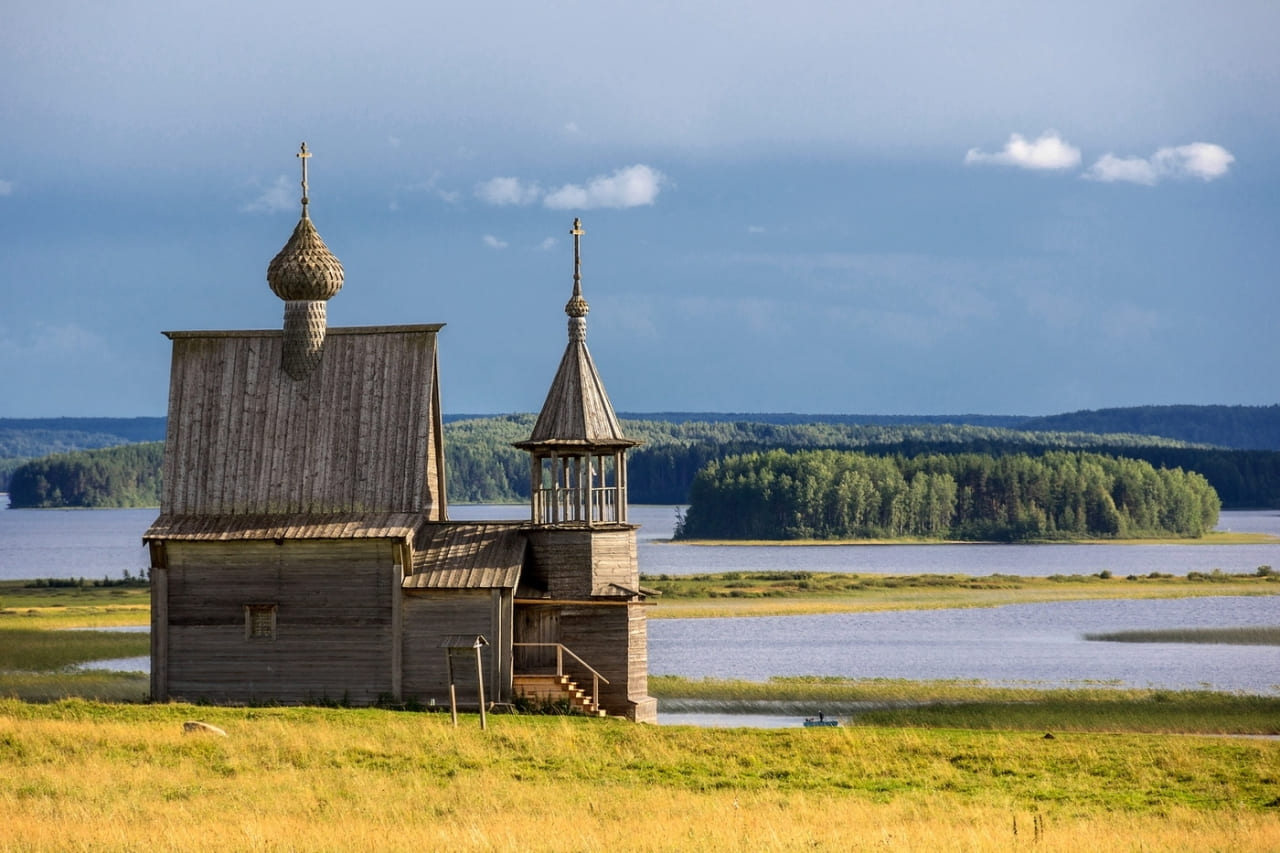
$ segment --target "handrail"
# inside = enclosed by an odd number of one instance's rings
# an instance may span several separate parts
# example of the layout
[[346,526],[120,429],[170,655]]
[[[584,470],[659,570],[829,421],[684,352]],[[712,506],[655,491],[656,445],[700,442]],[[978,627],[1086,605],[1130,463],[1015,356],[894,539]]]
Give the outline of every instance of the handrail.
[[598,705],[599,689],[599,682],[603,681],[606,684],[610,684],[609,680],[588,664],[579,656],[567,647],[560,643],[542,643],[512,642],[513,647],[554,647],[556,651],[556,677],[564,677],[563,656],[566,652],[590,672],[593,677],[593,686],[591,699],[592,705]]

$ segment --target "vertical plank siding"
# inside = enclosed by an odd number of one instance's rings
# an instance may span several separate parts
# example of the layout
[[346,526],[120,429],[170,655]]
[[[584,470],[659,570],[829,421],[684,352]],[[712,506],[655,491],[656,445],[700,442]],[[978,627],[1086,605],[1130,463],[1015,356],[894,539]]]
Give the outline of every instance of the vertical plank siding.
[[[507,654],[501,652],[502,636],[510,636],[510,626],[494,622],[510,614],[510,593],[483,589],[469,590],[434,590],[414,591],[404,596],[403,671],[403,700],[428,705],[434,700],[437,705],[448,705],[449,685],[446,651],[439,646],[442,637],[453,635],[483,635],[490,644],[480,650],[484,671],[486,700],[502,702],[510,699],[511,672]],[[466,661],[455,661],[455,678],[460,706],[473,706],[477,695],[474,665]],[[505,595],[506,603],[495,609],[493,594]]]
[[329,329],[320,366],[303,381],[291,380],[280,368],[283,335],[279,332],[172,332],[174,352],[162,508],[170,514],[327,513],[350,511],[439,512],[440,491],[435,473],[442,470],[439,445],[433,432],[436,365],[436,325],[374,329]]

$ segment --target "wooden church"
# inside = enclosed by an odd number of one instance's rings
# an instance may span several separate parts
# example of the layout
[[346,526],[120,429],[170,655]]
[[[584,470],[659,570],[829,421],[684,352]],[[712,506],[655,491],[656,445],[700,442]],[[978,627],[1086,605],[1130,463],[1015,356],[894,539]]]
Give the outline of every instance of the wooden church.
[[[440,324],[327,328],[326,303],[343,286],[344,268],[321,239],[308,215],[307,148],[302,145],[302,216],[285,246],[267,267],[267,282],[285,304],[283,330],[166,332],[173,345],[161,513],[144,535],[152,562],[152,698],[221,703],[448,704],[452,671],[460,704],[509,703],[527,698],[640,721],[656,720],[656,701],[647,694],[646,596],[639,586],[635,526],[627,521],[626,452],[637,443],[625,437],[587,348],[580,267],[582,227],[574,221],[574,269],[567,346],[530,438],[515,445],[529,453],[531,498],[529,521],[457,522],[448,519],[437,353]],[[479,647],[479,665],[450,667],[450,648]]]

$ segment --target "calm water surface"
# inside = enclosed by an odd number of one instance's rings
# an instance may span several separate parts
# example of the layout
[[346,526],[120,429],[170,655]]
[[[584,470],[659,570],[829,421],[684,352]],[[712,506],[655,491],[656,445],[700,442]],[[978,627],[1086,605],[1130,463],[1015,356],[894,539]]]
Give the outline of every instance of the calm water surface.
[[[823,675],[920,679],[976,679],[998,684],[1073,685],[1088,683],[1175,688],[1208,688],[1266,694],[1280,693],[1280,650],[1275,647],[1102,643],[1083,640],[1083,634],[1133,628],[1280,625],[1280,595],[1254,598],[1229,597],[1163,601],[1070,602],[967,610],[918,611],[769,618],[651,620],[650,625],[650,672],[657,674],[755,679],[776,675]],[[740,570],[1046,575],[1090,574],[1107,569],[1118,575],[1198,571],[1253,572],[1260,565],[1280,566],[1280,545],[1049,545],[702,546],[669,544],[678,508],[670,506],[632,506],[631,519],[640,524],[639,565],[645,574],[686,574]],[[0,510],[0,579],[122,576],[124,569],[138,575],[149,563],[140,537],[158,513],[148,510]],[[1280,534],[1280,512],[1223,512],[1220,528]],[[457,520],[526,518],[526,506],[452,506],[450,515]],[[110,664],[129,669],[146,668],[144,658]]]

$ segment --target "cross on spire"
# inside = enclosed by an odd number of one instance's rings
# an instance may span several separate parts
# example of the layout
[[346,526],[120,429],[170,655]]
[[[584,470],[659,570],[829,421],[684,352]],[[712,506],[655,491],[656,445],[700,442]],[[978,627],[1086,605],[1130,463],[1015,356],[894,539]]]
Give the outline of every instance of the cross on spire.
[[301,159],[302,173],[301,183],[302,193],[301,203],[302,205],[302,214],[305,219],[308,215],[308,207],[309,201],[308,194],[307,161],[313,154],[308,150],[305,141],[301,143],[300,151],[295,155]]
[[580,246],[581,236],[585,233],[582,227],[580,219],[575,217],[572,230],[570,232],[574,239],[574,266],[573,293],[574,297],[581,298],[581,250]]

